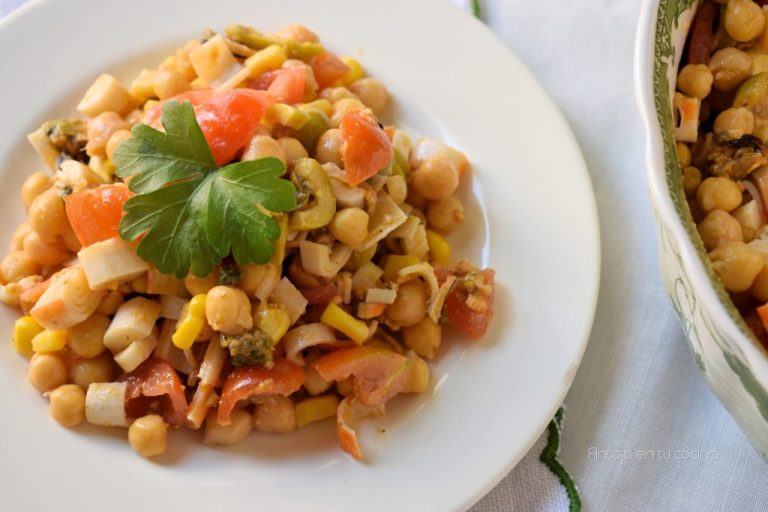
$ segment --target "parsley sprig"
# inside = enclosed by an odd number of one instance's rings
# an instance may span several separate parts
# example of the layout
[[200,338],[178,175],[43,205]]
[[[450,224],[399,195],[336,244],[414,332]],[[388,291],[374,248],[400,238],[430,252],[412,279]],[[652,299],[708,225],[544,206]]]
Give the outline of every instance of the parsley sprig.
[[131,138],[120,145],[114,155],[117,175],[124,179],[130,177],[129,188],[137,194],[124,204],[125,214],[119,226],[120,236],[127,240],[142,238],[137,248],[138,255],[153,264],[161,271],[182,278],[191,270],[197,276],[207,276],[222,259],[231,254],[239,265],[268,262],[274,250],[274,241],[280,237],[280,228],[277,222],[263,211],[286,212],[296,208],[295,189],[291,182],[279,177],[285,173],[284,163],[274,158],[238,162],[219,168],[215,163],[209,147],[198,124],[191,104],[169,101],[163,107],[161,119],[165,133],[144,124],[134,126]]

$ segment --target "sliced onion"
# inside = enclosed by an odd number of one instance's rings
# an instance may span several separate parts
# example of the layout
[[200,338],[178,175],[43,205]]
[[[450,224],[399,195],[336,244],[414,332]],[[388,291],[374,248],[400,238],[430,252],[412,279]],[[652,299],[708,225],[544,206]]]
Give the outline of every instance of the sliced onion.
[[761,218],[764,224],[768,216],[768,212],[766,212],[764,203],[760,193],[757,188],[755,184],[748,180],[742,181],[746,190],[755,201],[756,201]]
[[330,327],[322,323],[312,323],[297,327],[287,332],[282,339],[286,354],[287,359],[301,366],[305,365],[302,352],[306,348],[322,344],[327,344],[336,342],[336,336],[334,330]]

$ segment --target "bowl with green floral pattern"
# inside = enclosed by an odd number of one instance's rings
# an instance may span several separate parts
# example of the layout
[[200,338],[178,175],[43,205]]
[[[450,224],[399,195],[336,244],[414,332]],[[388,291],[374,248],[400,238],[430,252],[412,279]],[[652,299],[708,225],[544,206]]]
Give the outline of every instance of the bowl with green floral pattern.
[[[715,101],[735,102],[736,87],[725,86],[708,56],[724,46],[737,47],[745,53],[757,52],[758,39],[751,33],[741,34],[744,23],[733,29],[733,17],[726,2],[691,0],[645,0],[640,18],[635,45],[635,81],[637,100],[647,135],[646,164],[650,198],[657,230],[659,258],[664,284],[688,340],[692,354],[706,382],[736,420],[753,445],[765,457],[768,453],[768,352],[759,335],[762,328],[749,287],[738,293],[733,292],[734,286],[721,276],[724,264],[718,260],[713,244],[746,244],[746,233],[738,233],[739,241],[722,242],[722,237],[715,242],[700,233],[703,213],[689,181],[684,183],[684,176],[691,180],[687,155],[678,155],[680,140],[689,142],[688,147],[700,149],[705,132],[713,132]],[[690,39],[696,29],[708,33],[706,59],[699,57],[704,75],[696,85],[715,95],[701,101],[706,95],[677,83],[681,63],[694,62]],[[735,152],[735,139],[754,141],[760,151],[765,150],[757,130],[751,125],[748,135],[738,132],[727,143]],[[750,186],[740,186],[736,201],[750,202]],[[719,173],[712,158],[705,158],[705,176]],[[730,0],[734,7],[753,9],[752,0]],[[697,11],[708,10],[709,18],[696,20]],[[766,220],[765,204],[758,199],[762,219]],[[753,37],[740,43],[729,36],[735,31],[738,38]],[[724,126],[727,116],[718,116],[715,125]],[[739,215],[717,213],[729,221]],[[753,305],[750,314],[745,310],[744,299]],[[694,108],[693,114],[685,110],[686,101]],[[758,58],[754,68],[750,64],[748,72],[757,71]],[[689,96],[675,91],[685,88]],[[763,31],[768,39],[767,22]]]

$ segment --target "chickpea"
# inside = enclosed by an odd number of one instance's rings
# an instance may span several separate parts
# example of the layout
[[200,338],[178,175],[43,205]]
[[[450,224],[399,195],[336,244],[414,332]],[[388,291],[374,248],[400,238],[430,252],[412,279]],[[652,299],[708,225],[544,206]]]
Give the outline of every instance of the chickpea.
[[386,192],[395,204],[401,205],[406,201],[408,193],[408,187],[404,176],[398,174],[386,177],[385,188]]
[[730,292],[742,292],[749,289],[764,266],[764,258],[760,253],[742,242],[727,242],[709,253],[714,269],[720,277],[726,290]]
[[28,177],[22,186],[21,191],[22,199],[27,209],[28,209],[35,198],[50,188],[51,184],[49,177],[44,172],[35,172]]
[[446,233],[452,231],[460,225],[464,219],[464,212],[462,203],[455,195],[451,195],[442,199],[432,202],[427,209],[427,218],[431,227],[441,232]]
[[69,223],[66,223],[64,231],[59,236],[59,240],[64,247],[69,251],[74,253],[78,252],[83,247],[73,229]]
[[97,116],[88,120],[87,135],[88,141],[86,145],[86,151],[89,156],[105,156],[106,145],[108,141],[114,133],[123,130],[130,130],[130,124],[122,119],[120,115],[114,112],[103,112]]
[[354,247],[359,245],[364,242],[368,235],[368,229],[369,215],[363,210],[357,207],[338,210],[330,222],[329,227],[331,234],[338,240],[347,245]]
[[703,64],[688,64],[678,73],[677,86],[682,92],[691,97],[703,99],[710,93],[714,77],[709,68]]
[[734,181],[725,177],[708,177],[700,185],[696,194],[697,202],[703,213],[708,213],[713,210],[717,209],[729,212],[740,206],[742,199],[742,192],[738,184]]
[[28,369],[28,378],[33,387],[41,392],[45,392],[53,390],[66,383],[67,379],[67,374],[66,367],[61,357],[56,354],[34,354],[31,359]]
[[443,154],[439,153],[424,160],[420,166],[413,172],[412,179],[412,184],[415,190],[424,197],[431,200],[438,200],[449,196],[455,191],[459,183],[459,173],[453,161]]
[[154,89],[156,94],[160,100],[166,100],[190,89],[190,83],[181,73],[175,70],[161,69],[155,74]]
[[115,314],[120,306],[125,302],[123,295],[118,290],[112,290],[102,300],[95,312],[101,315],[111,316]]
[[340,100],[333,104],[333,110],[329,120],[329,123],[332,128],[338,128],[344,115],[348,112],[364,110],[366,108],[364,104],[356,99],[346,98]]
[[[322,378],[318,372],[312,366],[305,366],[305,380],[303,386],[311,395],[318,395],[325,392],[331,387],[333,381],[328,381]],[[258,425],[256,427],[258,430]]]
[[415,190],[413,186],[407,188],[408,190],[406,199],[406,203],[412,206],[419,211],[427,209],[429,204],[429,200]]
[[403,328],[402,332],[406,346],[415,352],[420,356],[431,360],[437,355],[441,343],[442,333],[442,327],[426,316],[414,325]]
[[680,142],[676,142],[676,151],[679,163],[681,168],[685,168],[691,166],[692,157],[691,152],[687,144]]
[[28,222],[31,228],[35,231],[47,242],[52,243],[56,241],[58,236],[65,231],[68,223],[63,200],[57,191],[53,189],[49,189],[35,198],[30,205],[28,216]]
[[326,163],[330,162],[340,166],[342,165],[341,146],[341,131],[337,128],[333,128],[325,131],[318,139],[315,151],[317,160],[321,163]]
[[282,146],[274,139],[268,135],[255,135],[250,141],[244,151],[241,160],[254,160],[267,157],[273,157],[278,159],[285,164],[287,163],[287,156]]
[[756,277],[750,289],[750,293],[754,298],[762,303],[768,302],[768,264],[764,264],[763,267]]
[[105,349],[103,341],[104,335],[110,324],[110,320],[106,315],[98,314],[94,314],[84,321],[68,329],[67,343],[72,352],[81,357],[90,358],[100,355]]
[[238,443],[245,439],[251,431],[253,427],[253,420],[251,415],[245,409],[238,409],[231,412],[231,423],[228,425],[221,425],[217,420],[217,416],[216,412],[209,413],[206,419],[203,442],[208,445],[213,445],[230,446]]
[[764,30],[766,21],[760,6],[751,0],[729,0],[726,8],[724,20],[724,26],[727,33],[734,40],[740,42],[746,42],[756,38],[762,34]]
[[41,266],[30,258],[24,250],[14,251],[7,254],[0,263],[0,277],[7,283],[15,282],[27,276],[40,274],[41,270]]
[[209,324],[214,330],[230,335],[238,335],[253,327],[253,319],[251,315],[251,305],[245,292],[237,288],[219,285],[214,287],[207,293],[205,305],[206,318]]
[[184,283],[187,290],[191,295],[204,294],[217,285],[218,278],[217,277],[218,271],[214,270],[209,276],[202,278],[191,273],[186,276],[184,280]]
[[50,401],[49,408],[49,412],[52,418],[62,425],[68,427],[75,427],[84,421],[85,417],[85,393],[81,388],[73,384],[66,384],[58,387],[51,392],[49,396]]
[[27,234],[33,231],[27,222],[26,222],[19,225],[14,232],[12,236],[11,241],[9,245],[9,251],[19,251],[23,250],[23,241]]
[[361,100],[358,96],[345,87],[329,87],[323,89],[320,93],[320,98],[328,100],[332,105],[342,99],[352,99]]
[[168,426],[160,415],[150,414],[145,416],[138,418],[131,424],[128,430],[128,437],[129,443],[136,453],[146,458],[162,455],[166,451]]
[[743,238],[741,226],[737,220],[729,214],[721,210],[713,210],[698,224],[697,229],[707,250],[710,251],[722,245],[727,242],[742,242]]
[[405,327],[417,324],[426,314],[426,292],[423,283],[417,278],[399,285],[396,298],[393,304],[389,305],[386,310],[386,315],[393,321],[400,324]]
[[278,395],[274,395],[265,399],[257,404],[253,416],[253,423],[256,430],[263,432],[269,432],[286,433],[295,429],[297,421],[294,403],[290,398]]
[[389,98],[389,92],[381,81],[371,78],[363,78],[356,81],[350,85],[349,89],[360,98],[360,100],[376,114],[381,114],[386,108]]
[[286,158],[286,163],[289,167],[293,165],[296,160],[308,157],[308,153],[301,143],[297,139],[289,137],[284,137],[277,139],[277,142],[282,148]]
[[70,256],[69,252],[58,243],[53,244],[45,242],[36,232],[32,231],[24,238],[23,244],[24,250],[30,259],[41,266],[53,266],[58,265],[67,260]]
[[114,374],[113,361],[111,355],[107,353],[103,353],[95,358],[89,358],[75,357],[69,363],[69,376],[72,382],[86,391],[91,383],[109,382],[113,380]]
[[715,52],[710,59],[709,66],[713,74],[713,84],[716,89],[726,92],[734,90],[737,87],[745,80],[751,76],[753,66],[752,59],[747,53],[732,47],[727,47]]
[[699,186],[700,186],[702,178],[701,172],[695,167],[690,166],[683,169],[683,186],[686,197],[691,198],[695,197]]
[[113,161],[114,153],[118,146],[123,142],[131,137],[131,132],[126,129],[117,131],[111,135],[107,142],[105,150],[107,158],[111,161]]
[[736,139],[741,137],[746,134],[752,134],[755,127],[755,118],[753,113],[749,109],[742,107],[737,108],[729,108],[721,112],[715,119],[713,129],[716,134],[727,134],[729,138]]

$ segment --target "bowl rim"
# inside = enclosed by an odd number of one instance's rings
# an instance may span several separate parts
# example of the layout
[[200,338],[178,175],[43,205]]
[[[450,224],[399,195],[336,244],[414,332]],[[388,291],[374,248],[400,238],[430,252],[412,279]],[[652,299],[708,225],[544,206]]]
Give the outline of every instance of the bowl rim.
[[737,321],[729,312],[727,305],[718,295],[715,282],[711,280],[707,267],[694,244],[681,216],[676,210],[666,178],[666,167],[664,163],[664,142],[661,135],[661,128],[656,108],[653,82],[656,41],[656,32],[660,8],[668,2],[664,0],[643,0],[636,33],[634,59],[634,80],[636,101],[646,136],[645,167],[651,205],[658,218],[670,231],[679,248],[682,265],[697,293],[697,298],[702,304],[702,310],[707,312],[727,339],[739,349],[748,360],[751,368],[757,375],[768,376],[768,350],[753,336],[746,333],[748,328],[739,313]]

